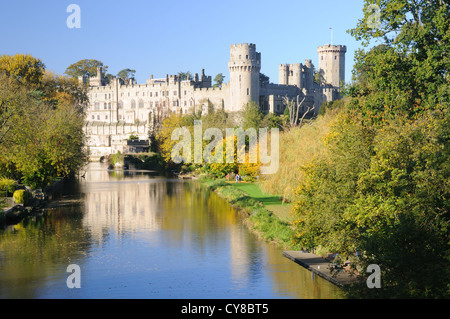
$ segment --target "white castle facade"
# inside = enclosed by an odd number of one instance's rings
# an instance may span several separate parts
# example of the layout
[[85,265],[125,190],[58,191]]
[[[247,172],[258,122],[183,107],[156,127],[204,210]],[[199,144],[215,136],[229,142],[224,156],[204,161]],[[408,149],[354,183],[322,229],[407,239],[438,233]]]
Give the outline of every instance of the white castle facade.
[[85,129],[91,156],[101,156],[115,153],[119,151],[123,152],[124,142],[132,134],[137,136],[142,140],[148,140],[150,129],[167,114],[174,113],[186,114],[193,111],[205,110],[208,105],[223,109],[227,112],[239,112],[251,101],[258,103],[264,113],[282,114],[285,109],[283,98],[297,99],[304,100],[303,107],[313,107],[317,114],[321,103],[338,99],[341,84],[345,82],[345,60],[346,46],[336,45],[326,45],[318,48],[319,60],[319,83],[314,82],[314,67],[310,59],[304,63],[284,64],[279,65],[279,84],[260,83],[261,53],[257,52],[255,44],[244,44],[231,45],[229,63],[230,81],[219,87],[212,87],[212,76],[206,76],[203,69],[200,75],[196,74],[192,79],[182,80],[178,75],[168,75],[164,78],[153,78],[153,74],[144,84],[136,84],[134,80],[125,83],[114,77],[107,86],[100,67],[97,71],[97,76],[87,79],[78,79],[89,83],[88,95],[89,99]]

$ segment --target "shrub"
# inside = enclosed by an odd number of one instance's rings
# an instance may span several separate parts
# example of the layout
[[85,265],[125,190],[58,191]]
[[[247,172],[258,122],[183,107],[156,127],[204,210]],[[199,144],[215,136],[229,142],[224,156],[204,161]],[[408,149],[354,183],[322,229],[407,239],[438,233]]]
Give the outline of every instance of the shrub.
[[20,189],[22,190],[16,190],[13,195],[13,196],[15,203],[26,205],[28,202],[28,193],[26,190]]
[[15,191],[16,187],[16,181],[6,178],[5,179],[4,177],[0,179],[0,190],[6,192],[6,195],[8,195],[8,193],[12,193],[11,194]]

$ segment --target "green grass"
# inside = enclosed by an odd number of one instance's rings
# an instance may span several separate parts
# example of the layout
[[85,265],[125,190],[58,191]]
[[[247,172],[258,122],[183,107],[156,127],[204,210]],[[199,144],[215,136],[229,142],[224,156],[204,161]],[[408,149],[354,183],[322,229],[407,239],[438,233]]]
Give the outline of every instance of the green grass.
[[255,183],[232,183],[233,187],[237,188],[244,192],[250,197],[255,199],[263,204],[265,208],[272,212],[279,218],[284,221],[289,222],[292,220],[290,212],[292,207],[292,205],[283,202],[280,198],[280,196],[276,196],[268,194],[262,191],[260,186]]

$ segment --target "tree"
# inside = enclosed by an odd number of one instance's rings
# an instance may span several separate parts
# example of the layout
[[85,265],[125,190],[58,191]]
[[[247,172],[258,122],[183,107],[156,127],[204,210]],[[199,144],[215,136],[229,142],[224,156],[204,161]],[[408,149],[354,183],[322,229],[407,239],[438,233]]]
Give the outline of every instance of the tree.
[[[45,72],[44,66],[37,58],[27,57],[27,61],[36,61],[26,67],[21,63],[14,63],[14,61],[23,61],[23,56],[17,57],[3,57],[11,62],[8,72],[0,72],[0,175],[18,180],[33,188],[40,187],[46,187],[58,177],[66,177],[75,173],[86,161],[87,157],[84,147],[84,135],[83,128],[85,115],[83,105],[87,98],[86,93],[86,88],[69,78],[57,76],[49,72]],[[30,72],[23,72],[26,68]]]
[[[407,114],[409,118],[413,118],[430,108],[434,109],[448,107],[450,99],[449,69],[450,61],[450,11],[448,1],[436,0],[432,1],[376,0],[366,0],[364,6],[364,17],[360,20],[355,28],[348,31],[353,36],[367,46],[374,40],[382,43],[368,51],[360,50],[356,52],[356,63],[354,71],[354,84],[351,88],[349,94],[353,97],[352,106],[363,110],[367,118],[373,117],[372,121],[380,123],[387,117],[397,114]],[[379,21],[373,22],[374,15],[373,10],[368,10],[374,7],[380,9]]]
[[134,79],[136,71],[128,68],[120,71],[117,75],[117,77],[126,83],[127,83],[129,79]]
[[192,78],[191,72],[190,71],[184,72],[180,71],[179,73],[178,71],[178,76],[182,81],[185,80],[191,80]]
[[214,87],[222,87],[222,85],[224,81],[225,76],[221,73],[219,73],[219,75],[218,73],[214,79],[215,83],[216,82],[213,86]]
[[16,54],[14,55],[5,55],[1,56],[0,61],[0,73],[25,85],[35,85],[39,84],[42,79],[44,75],[45,70],[45,66],[43,62],[39,59],[27,54]]
[[260,73],[260,86],[265,86],[269,84],[270,82],[270,78],[264,74],[262,73]]
[[97,75],[97,68],[102,67],[103,78],[104,76],[106,79],[106,72],[109,66],[105,66],[102,61],[91,59],[84,59],[72,64],[66,69],[65,74],[70,77],[77,78],[80,76],[83,76],[88,78],[93,77]]
[[[314,110],[314,106],[308,105],[304,111],[303,106],[306,97],[303,98],[301,102],[300,101],[300,96],[296,96],[296,101],[289,99],[287,96],[283,98],[284,103],[286,107],[285,113],[287,114],[289,120],[288,124],[290,128],[292,128],[296,126],[302,127],[303,123],[304,120],[307,115]],[[300,110],[302,110],[302,116],[299,121]]]
[[264,116],[259,105],[253,101],[246,104],[243,111],[242,110],[243,127],[245,130],[249,128],[259,129],[261,126]]

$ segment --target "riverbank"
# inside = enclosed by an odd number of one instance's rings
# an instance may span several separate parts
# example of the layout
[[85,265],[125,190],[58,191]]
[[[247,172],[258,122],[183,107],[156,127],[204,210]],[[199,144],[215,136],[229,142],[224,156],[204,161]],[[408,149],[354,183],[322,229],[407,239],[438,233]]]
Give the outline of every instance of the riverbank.
[[[200,177],[199,181],[227,201],[244,216],[243,222],[249,229],[259,237],[270,243],[277,245],[282,249],[296,249],[291,240],[293,232],[286,208],[288,204],[284,204],[278,197],[264,194],[259,188],[258,184],[239,182],[241,183],[228,182],[223,179],[215,179]],[[276,207],[279,207],[277,211]]]
[[292,241],[292,236],[294,231],[291,223],[292,219],[290,212],[292,207],[291,204],[284,203],[281,198],[264,193],[257,183],[247,183],[243,182],[237,183],[224,180],[201,177],[199,180],[211,190],[227,201],[244,216],[243,222],[254,234],[266,241],[277,246],[283,250],[283,256],[287,258],[315,274],[323,278],[341,288],[357,283],[361,280],[358,276],[350,272],[343,268],[336,272],[332,254],[324,254],[318,255],[306,252]]
[[37,190],[32,190],[27,188],[30,198],[26,205],[13,203],[13,205],[7,207],[3,207],[0,211],[0,227],[17,224],[26,217],[31,216],[37,214],[41,214],[43,210],[53,198],[54,194],[65,184],[66,180],[65,177],[57,180],[50,186],[43,190],[39,189]]

